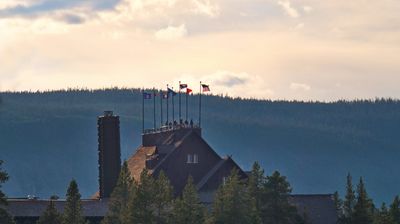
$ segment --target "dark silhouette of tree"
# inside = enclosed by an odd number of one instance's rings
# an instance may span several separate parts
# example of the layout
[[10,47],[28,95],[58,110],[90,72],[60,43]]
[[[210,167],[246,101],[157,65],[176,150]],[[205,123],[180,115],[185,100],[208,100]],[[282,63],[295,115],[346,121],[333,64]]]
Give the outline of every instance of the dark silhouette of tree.
[[126,220],[129,213],[128,208],[128,203],[130,198],[132,194],[132,190],[135,188],[134,184],[135,184],[131,177],[131,174],[128,167],[126,160],[122,165],[118,180],[109,200],[108,212],[106,216],[102,222],[102,224],[121,224],[126,223]]
[[356,202],[356,198],[354,188],[352,182],[352,178],[350,174],[350,172],[347,176],[346,181],[346,193],[345,198],[343,204],[343,210],[342,214],[339,218],[339,222],[343,224],[351,224],[352,222],[352,218],[354,211],[354,207]]
[[172,223],[179,224],[185,224],[189,223],[194,224],[203,224],[205,221],[205,208],[200,202],[195,185],[193,184],[193,180],[191,176],[189,176],[187,183],[184,189],[181,197],[177,198],[174,204],[173,215],[173,219]]
[[391,205],[390,206],[389,212],[392,219],[394,223],[395,224],[400,224],[400,200],[399,196],[396,196],[393,201]]
[[272,175],[267,177],[267,181],[265,182],[264,187],[263,193],[261,199],[261,215],[263,223],[289,224],[296,223],[300,223],[305,222],[298,213],[296,207],[289,202],[289,197],[292,190],[288,181],[287,181],[285,176],[281,176],[279,172],[275,171]]
[[62,217],[60,213],[58,212],[56,208],[53,200],[50,200],[49,204],[47,208],[41,216],[37,222],[37,224],[62,224]]
[[382,205],[379,211],[377,211],[375,216],[374,219],[374,224],[396,224],[393,221],[392,217],[390,215],[385,203],[382,203]]
[[362,178],[360,178],[360,180],[357,186],[357,196],[356,203],[354,206],[354,210],[351,221],[352,224],[372,224],[373,222],[373,204],[366,191],[365,185]]
[[245,185],[239,178],[238,170],[233,169],[230,176],[227,179],[224,184],[221,185],[217,191],[214,200],[213,207],[211,215],[209,222],[219,224],[226,223],[239,224],[256,223],[260,221],[254,216],[256,208],[255,207],[255,203],[253,203]]
[[0,161],[0,223],[3,224],[13,224],[14,222],[13,218],[8,213],[3,207],[3,206],[7,206],[6,196],[1,190],[2,186],[9,178],[8,174],[2,168],[3,161],[1,159]]
[[141,174],[139,182],[136,189],[132,190],[133,194],[130,198],[128,207],[129,213],[127,219],[128,223],[151,224],[156,222],[155,209],[154,205],[155,195],[155,180],[149,174],[147,169],[144,169]]
[[63,224],[72,224],[70,223],[79,224],[85,224],[85,220],[82,213],[81,195],[80,195],[77,183],[75,180],[72,180],[69,185],[66,196],[67,197],[63,215]]
[[155,212],[156,220],[157,224],[164,224],[168,223],[171,218],[171,212],[173,204],[173,190],[169,180],[163,171],[161,171],[155,181],[154,191],[155,195],[154,201],[155,205]]

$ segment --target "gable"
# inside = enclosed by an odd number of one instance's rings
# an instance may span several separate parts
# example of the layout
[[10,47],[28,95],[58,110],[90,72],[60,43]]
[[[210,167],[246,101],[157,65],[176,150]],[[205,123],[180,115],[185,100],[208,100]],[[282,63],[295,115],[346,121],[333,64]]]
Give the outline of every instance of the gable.
[[[192,176],[195,184],[201,180],[204,175],[218,163],[221,159],[217,153],[195,132],[191,132],[188,136],[186,136],[172,152],[155,168],[154,173],[156,176],[162,169],[170,180],[174,188],[175,193],[179,194],[183,189],[187,182],[188,177]],[[196,155],[198,159],[198,163],[188,163],[187,159],[188,155]]]

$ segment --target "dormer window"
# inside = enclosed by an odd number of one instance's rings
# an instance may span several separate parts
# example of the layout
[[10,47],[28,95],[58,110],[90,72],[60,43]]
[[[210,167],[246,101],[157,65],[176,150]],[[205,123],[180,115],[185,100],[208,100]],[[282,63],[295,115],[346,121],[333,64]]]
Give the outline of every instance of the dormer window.
[[198,163],[199,161],[198,160],[198,156],[199,155],[195,154],[193,156],[193,163]]
[[191,163],[197,164],[199,162],[198,155],[196,154],[188,154],[187,157],[187,163],[189,164],[193,164]]
[[187,163],[193,163],[193,156],[190,154],[188,154],[187,157]]

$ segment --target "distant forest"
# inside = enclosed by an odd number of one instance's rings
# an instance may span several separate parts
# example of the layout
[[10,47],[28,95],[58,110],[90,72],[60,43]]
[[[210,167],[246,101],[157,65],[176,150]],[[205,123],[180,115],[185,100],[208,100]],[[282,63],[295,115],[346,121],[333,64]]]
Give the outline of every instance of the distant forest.
[[[349,171],[355,178],[360,176],[364,177],[369,194],[378,203],[383,201],[390,202],[394,196],[400,193],[400,180],[397,174],[399,168],[400,148],[400,101],[392,99],[384,99],[326,102],[274,101],[267,100],[245,99],[209,95],[202,97],[203,107],[202,119],[203,135],[212,147],[221,155],[232,155],[235,161],[246,170],[250,169],[254,161],[259,161],[268,175],[277,170],[287,177],[293,187],[295,193],[332,193],[338,190],[344,194],[345,177]],[[140,144],[142,101],[142,96],[139,89],[74,90],[39,92],[0,92],[0,159],[4,160],[4,167],[10,175],[10,180],[4,187],[4,191],[11,197],[34,195],[44,198],[53,195],[64,196],[65,187],[72,178],[78,179],[83,197],[89,197],[96,192],[98,187],[97,152],[97,117],[107,110],[111,110],[121,118],[121,142],[123,159],[128,158]],[[198,95],[189,96],[189,117],[198,122]],[[145,119],[147,128],[153,127],[153,100],[147,100],[145,106]],[[157,124],[160,124],[160,99],[156,98]],[[175,97],[175,117],[178,118],[178,97]]]

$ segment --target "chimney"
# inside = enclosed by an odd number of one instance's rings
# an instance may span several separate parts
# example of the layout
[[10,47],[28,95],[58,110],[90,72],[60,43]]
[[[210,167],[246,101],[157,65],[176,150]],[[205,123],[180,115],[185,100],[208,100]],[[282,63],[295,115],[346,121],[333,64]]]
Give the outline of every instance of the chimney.
[[109,198],[117,182],[121,168],[120,147],[119,116],[114,116],[112,111],[105,111],[103,116],[98,117],[98,151],[99,159],[98,157],[99,169],[99,192],[100,198]]

